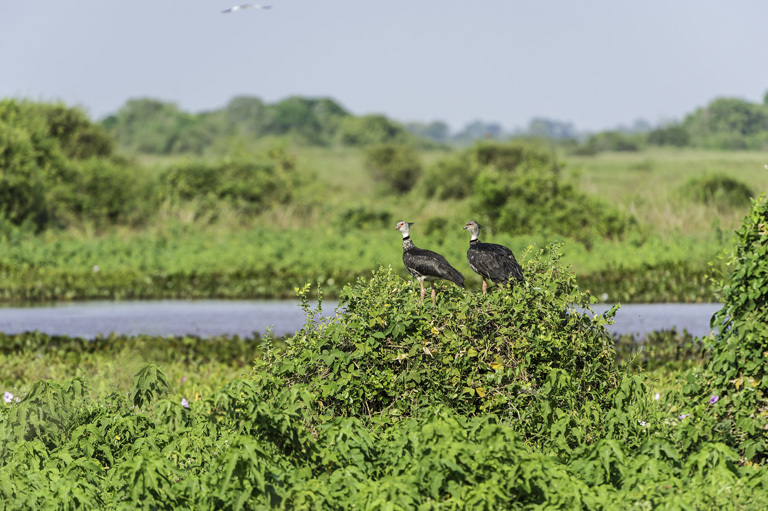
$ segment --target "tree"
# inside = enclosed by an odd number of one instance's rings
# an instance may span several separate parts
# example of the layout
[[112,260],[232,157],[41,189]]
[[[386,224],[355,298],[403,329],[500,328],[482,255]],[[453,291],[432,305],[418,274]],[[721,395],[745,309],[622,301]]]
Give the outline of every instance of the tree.
[[388,185],[392,190],[401,193],[407,192],[415,185],[422,173],[422,166],[416,151],[410,146],[399,144],[381,144],[367,149],[365,158],[366,166],[372,174],[375,180],[381,181]]

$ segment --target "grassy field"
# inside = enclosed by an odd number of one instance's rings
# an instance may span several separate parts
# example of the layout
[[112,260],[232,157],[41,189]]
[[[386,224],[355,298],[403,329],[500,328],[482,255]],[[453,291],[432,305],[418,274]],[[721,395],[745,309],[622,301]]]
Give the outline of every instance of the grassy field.
[[[271,208],[254,217],[223,207],[206,217],[199,204],[161,205],[154,221],[144,226],[97,229],[87,224],[64,231],[48,231],[41,235],[20,235],[0,239],[0,301],[106,298],[201,297],[290,297],[302,283],[322,281],[329,295],[336,295],[345,284],[381,266],[393,266],[407,279],[401,260],[400,235],[393,228],[398,219],[415,222],[413,237],[417,245],[443,253],[467,278],[468,289],[477,289],[481,280],[466,265],[467,234],[461,227],[476,215],[467,199],[436,200],[427,198],[419,185],[404,195],[393,194],[367,172],[363,150],[285,147],[304,177],[304,185],[289,205]],[[552,242],[563,242],[564,261],[595,296],[610,301],[710,301],[716,298],[705,274],[723,271],[717,256],[730,246],[730,238],[749,206],[733,207],[696,202],[681,191],[688,181],[715,173],[726,174],[748,185],[757,195],[768,187],[764,153],[652,150],[635,153],[611,153],[588,157],[563,155],[563,176],[583,191],[596,196],[637,219],[639,231],[620,241],[596,239],[587,244],[543,233],[511,236],[503,232],[483,231],[482,240],[507,245],[522,259],[528,247],[543,247]],[[154,158],[140,161],[155,176],[179,160]],[[429,151],[420,153],[425,167],[447,156],[445,151]],[[265,148],[249,148],[255,154]]]

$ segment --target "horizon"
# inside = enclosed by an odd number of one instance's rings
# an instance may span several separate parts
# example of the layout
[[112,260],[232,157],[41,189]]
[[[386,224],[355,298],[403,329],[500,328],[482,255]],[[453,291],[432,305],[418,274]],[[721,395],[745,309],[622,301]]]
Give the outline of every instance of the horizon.
[[443,121],[455,132],[475,121],[499,125],[507,132],[525,128],[536,117],[572,124],[579,132],[596,132],[634,124],[639,118],[653,125],[679,120],[718,97],[730,97],[761,104],[768,87],[768,47],[765,43],[764,19],[768,19],[768,2],[745,0],[728,9],[715,0],[621,4],[605,0],[579,4],[562,1],[546,5],[490,0],[470,5],[465,2],[425,0],[418,3],[395,0],[382,5],[336,0],[320,3],[301,0],[271,2],[272,9],[252,9],[222,14],[233,2],[189,0],[138,1],[126,5],[84,0],[72,4],[44,0],[0,4],[0,51],[5,67],[0,79],[0,97],[63,103],[81,108],[95,121],[114,113],[130,99],[149,98],[176,104],[182,111],[196,113],[221,108],[235,96],[255,96],[270,104],[291,96],[332,98],[353,115],[381,114],[402,123]]

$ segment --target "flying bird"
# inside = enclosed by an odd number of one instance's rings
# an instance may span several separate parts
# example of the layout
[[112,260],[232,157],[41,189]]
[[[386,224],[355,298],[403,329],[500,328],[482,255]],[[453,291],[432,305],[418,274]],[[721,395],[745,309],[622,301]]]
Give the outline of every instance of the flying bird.
[[417,248],[410,238],[409,231],[411,223],[400,221],[395,229],[400,231],[403,237],[403,262],[408,272],[419,281],[421,292],[421,298],[423,302],[425,295],[424,280],[431,283],[431,297],[434,304],[436,293],[433,281],[443,279],[448,280],[460,287],[464,287],[464,276],[457,270],[449,264],[445,257],[432,251]]
[[250,9],[250,8],[257,9],[271,9],[272,5],[250,4],[242,4],[240,5],[236,5],[227,9],[223,10],[222,13],[230,13],[238,11]]
[[482,277],[482,291],[485,296],[487,285],[486,279],[498,284],[504,284],[511,283],[512,278],[519,282],[524,280],[522,269],[510,248],[497,244],[480,242],[478,236],[481,226],[475,221],[468,221],[463,228],[471,232],[471,238],[469,248],[467,252],[467,258],[470,268]]

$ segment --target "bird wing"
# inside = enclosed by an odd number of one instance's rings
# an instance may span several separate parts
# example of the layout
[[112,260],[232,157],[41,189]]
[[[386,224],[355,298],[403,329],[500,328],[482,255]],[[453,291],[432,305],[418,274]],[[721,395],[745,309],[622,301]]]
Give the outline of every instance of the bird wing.
[[464,282],[464,276],[447,261],[444,256],[429,250],[414,248],[403,253],[403,260],[406,267],[411,273],[415,272],[420,276],[449,280],[462,287]]
[[473,270],[482,276],[498,283],[504,283],[512,277],[519,281],[523,280],[522,268],[516,260],[512,251],[508,248],[501,245],[485,243],[479,243],[470,247],[467,253],[467,258],[469,263]]

